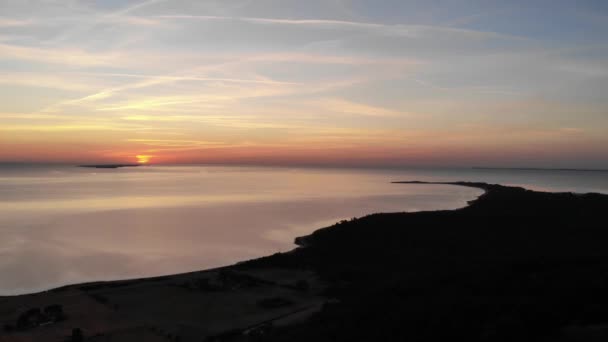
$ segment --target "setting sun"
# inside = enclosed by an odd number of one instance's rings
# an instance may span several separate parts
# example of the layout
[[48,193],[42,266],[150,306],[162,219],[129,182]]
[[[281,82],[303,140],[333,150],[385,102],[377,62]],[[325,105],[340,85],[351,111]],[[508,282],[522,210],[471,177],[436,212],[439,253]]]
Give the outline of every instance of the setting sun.
[[136,155],[137,163],[141,164],[145,164],[149,163],[149,162],[152,157],[153,156],[147,155]]

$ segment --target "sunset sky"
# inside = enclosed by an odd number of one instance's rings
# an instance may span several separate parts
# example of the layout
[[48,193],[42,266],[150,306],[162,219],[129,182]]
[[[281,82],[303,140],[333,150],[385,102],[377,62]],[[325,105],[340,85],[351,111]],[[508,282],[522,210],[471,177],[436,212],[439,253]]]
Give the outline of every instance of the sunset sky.
[[210,163],[395,166],[399,165],[502,166],[608,168],[608,1],[541,1],[271,0],[136,0],[48,0],[44,1],[0,0],[0,161],[76,163],[95,162]]

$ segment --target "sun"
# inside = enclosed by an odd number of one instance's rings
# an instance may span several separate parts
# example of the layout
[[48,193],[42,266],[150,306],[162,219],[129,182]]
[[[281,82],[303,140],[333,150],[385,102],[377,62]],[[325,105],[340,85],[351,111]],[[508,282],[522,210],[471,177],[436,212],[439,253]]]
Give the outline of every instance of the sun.
[[136,155],[137,163],[140,164],[145,164],[149,163],[149,162],[152,157],[153,156],[147,155]]

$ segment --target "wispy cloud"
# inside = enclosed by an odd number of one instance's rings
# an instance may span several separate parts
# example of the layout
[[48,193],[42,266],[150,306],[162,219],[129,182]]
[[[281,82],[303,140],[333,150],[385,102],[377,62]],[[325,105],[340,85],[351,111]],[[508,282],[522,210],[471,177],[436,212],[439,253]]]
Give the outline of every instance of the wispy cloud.
[[45,48],[21,46],[4,44],[0,44],[0,59],[10,59],[21,60],[72,66],[110,66],[115,65],[122,56],[122,53],[113,52],[109,53],[92,53],[76,48],[49,49]]
[[141,24],[152,24],[152,22],[143,18],[128,16],[129,13],[168,0],[149,0],[137,3],[136,3],[110,13],[98,13],[94,14],[87,20],[71,27],[60,35],[55,37],[51,42],[55,44],[65,41],[77,35],[90,30],[103,23],[121,22],[140,25]]
[[[526,146],[584,141],[590,145],[606,141],[607,119],[604,89],[608,86],[606,31],[601,12],[594,21],[572,16],[559,5],[546,15],[566,25],[578,20],[577,30],[558,29],[544,17],[530,18],[510,4],[474,6],[463,4],[443,12],[422,3],[416,6],[401,2],[388,5],[365,0],[355,5],[347,1],[202,1],[132,0],[115,2],[35,1],[0,2],[0,137],[5,145],[13,140],[25,145],[42,142],[48,150],[64,151],[68,140],[92,146],[102,158],[149,155],[203,156],[215,149],[236,158],[256,153],[287,158],[293,150],[309,158],[331,148],[335,158],[345,151],[360,151],[363,159],[381,155],[397,155],[408,146],[408,156],[444,155],[444,151],[478,151],[480,156],[501,144],[525,150]],[[509,141],[515,136],[521,143]]]
[[0,17],[0,27],[14,27],[27,26],[31,24],[31,20],[22,20],[6,18]]
[[321,28],[346,28],[371,31],[387,35],[410,37],[419,37],[423,34],[429,32],[438,32],[459,34],[477,38],[497,38],[523,40],[530,40],[524,37],[499,33],[491,31],[484,31],[460,28],[450,26],[428,25],[388,24],[339,20],[315,19],[295,19],[273,18],[249,17],[212,16],[198,15],[159,15],[150,17],[155,19],[176,20],[199,20],[238,21],[257,24],[290,25],[295,26],[307,26]]

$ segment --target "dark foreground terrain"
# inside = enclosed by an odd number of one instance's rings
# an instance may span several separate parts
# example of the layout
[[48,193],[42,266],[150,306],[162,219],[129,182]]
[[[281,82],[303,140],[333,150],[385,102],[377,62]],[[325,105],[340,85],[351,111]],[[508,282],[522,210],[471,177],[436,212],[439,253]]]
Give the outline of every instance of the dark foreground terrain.
[[[608,196],[598,194],[546,193],[482,183],[450,183],[485,189],[485,194],[460,210],[410,213],[377,214],[339,223],[295,240],[302,248],[220,269],[173,276],[129,281],[75,285],[35,295],[0,298],[0,323],[7,325],[0,341],[61,341],[60,337],[70,341],[103,341],[480,341],[606,341],[608,337]],[[43,318],[22,317],[31,308],[40,308]]]

